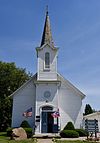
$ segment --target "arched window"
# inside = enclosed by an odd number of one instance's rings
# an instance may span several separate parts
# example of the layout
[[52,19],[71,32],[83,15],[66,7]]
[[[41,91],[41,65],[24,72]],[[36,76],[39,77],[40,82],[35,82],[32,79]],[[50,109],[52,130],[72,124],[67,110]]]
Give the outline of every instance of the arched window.
[[45,54],[45,68],[50,68],[50,55],[47,51]]
[[42,110],[53,110],[53,107],[49,106],[44,106],[43,105]]

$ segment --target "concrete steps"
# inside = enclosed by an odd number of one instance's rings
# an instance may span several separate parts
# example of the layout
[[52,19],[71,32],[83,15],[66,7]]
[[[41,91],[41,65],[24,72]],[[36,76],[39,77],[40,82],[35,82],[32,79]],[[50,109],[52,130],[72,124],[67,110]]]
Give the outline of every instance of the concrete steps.
[[37,134],[33,135],[33,138],[40,138],[44,139],[49,138],[61,138],[59,134],[57,133],[40,133],[42,134]]

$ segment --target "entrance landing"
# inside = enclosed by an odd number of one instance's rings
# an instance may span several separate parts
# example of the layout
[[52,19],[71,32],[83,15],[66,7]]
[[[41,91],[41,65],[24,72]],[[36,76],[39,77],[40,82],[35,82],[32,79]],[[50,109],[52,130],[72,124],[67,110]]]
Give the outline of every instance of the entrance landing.
[[53,139],[38,139],[38,143],[53,143],[52,140]]
[[44,139],[51,138],[61,138],[59,134],[57,133],[40,133],[42,134],[37,134],[33,135],[33,138],[40,138]]

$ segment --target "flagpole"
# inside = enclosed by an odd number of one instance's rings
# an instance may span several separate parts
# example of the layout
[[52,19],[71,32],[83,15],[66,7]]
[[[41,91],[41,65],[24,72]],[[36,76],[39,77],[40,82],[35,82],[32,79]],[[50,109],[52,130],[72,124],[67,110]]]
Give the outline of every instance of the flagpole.
[[[58,108],[59,104],[59,94],[58,93],[60,92],[57,91],[58,98],[57,103],[57,109],[59,113],[59,106]],[[60,117],[58,117],[58,130],[60,127]],[[58,91],[59,89],[59,84],[58,86]],[[59,133],[59,130],[58,131]]]

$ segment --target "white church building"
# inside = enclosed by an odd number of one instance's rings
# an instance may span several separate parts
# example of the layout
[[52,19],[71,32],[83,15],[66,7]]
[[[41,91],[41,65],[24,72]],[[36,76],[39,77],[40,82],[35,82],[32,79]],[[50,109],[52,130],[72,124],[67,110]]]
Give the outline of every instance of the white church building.
[[[74,124],[75,128],[81,128],[82,124],[83,115],[82,108],[82,100],[84,99],[85,95],[78,89],[61,75],[57,71],[57,64],[58,48],[54,46],[54,42],[53,41],[51,32],[49,16],[47,10],[46,15],[44,29],[40,46],[36,48],[37,56],[37,70],[36,74],[34,74],[32,78],[24,84],[17,90],[11,95],[13,99],[12,121],[12,127],[18,127],[21,125],[22,121],[27,120],[31,127],[35,130],[35,134],[42,133],[56,133],[64,128],[66,124],[70,121]],[[32,116],[27,118],[22,114],[28,109],[32,108]],[[55,111],[56,111],[60,112],[58,117],[54,117],[52,116]]]

